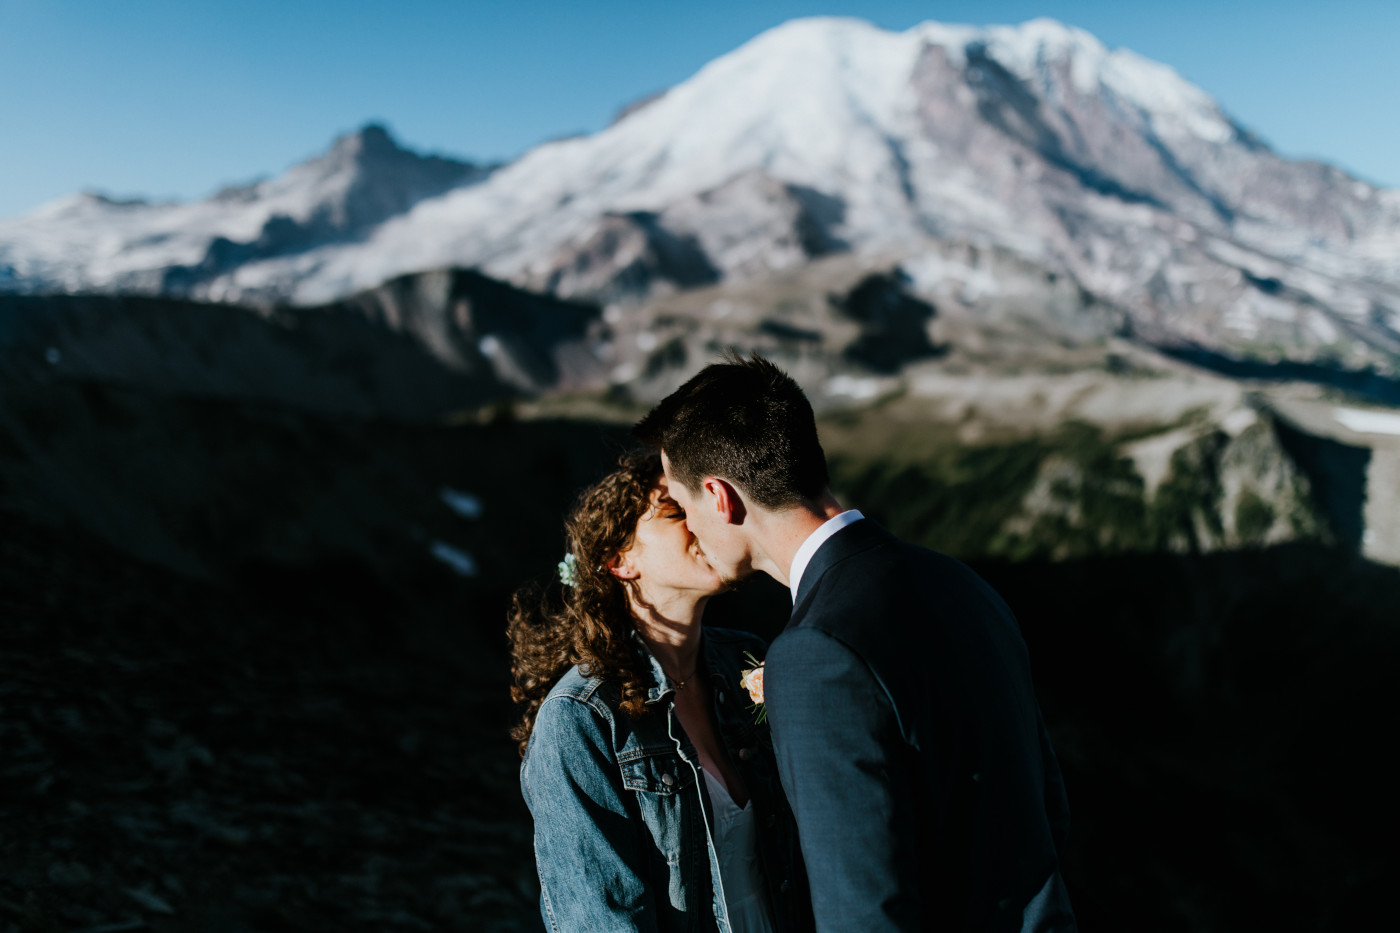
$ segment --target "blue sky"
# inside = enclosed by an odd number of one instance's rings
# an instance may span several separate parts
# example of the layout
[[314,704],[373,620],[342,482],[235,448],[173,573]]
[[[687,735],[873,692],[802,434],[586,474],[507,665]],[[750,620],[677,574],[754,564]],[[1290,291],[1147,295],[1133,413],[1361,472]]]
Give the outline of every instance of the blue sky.
[[372,120],[384,121],[411,148],[482,160],[511,158],[543,139],[602,128],[624,103],[684,80],[706,62],[786,19],[808,15],[854,15],[897,30],[928,19],[984,24],[1051,16],[1172,66],[1215,96],[1232,115],[1287,155],[1323,158],[1382,185],[1400,186],[1400,0],[1170,2],[1150,5],[1085,0],[831,3],[749,0],[598,0],[489,2],[328,0],[0,0],[0,218],[23,213],[52,198],[81,190],[156,197],[204,197],[225,184],[273,174],[324,149],[333,137]]

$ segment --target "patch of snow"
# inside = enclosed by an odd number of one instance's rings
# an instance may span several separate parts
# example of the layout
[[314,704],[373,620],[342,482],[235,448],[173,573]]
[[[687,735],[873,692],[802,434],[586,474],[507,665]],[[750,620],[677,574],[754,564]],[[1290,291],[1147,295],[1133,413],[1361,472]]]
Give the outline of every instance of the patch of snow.
[[990,263],[975,267],[937,252],[930,252],[904,260],[899,267],[910,279],[916,293],[927,295],[954,293],[963,303],[972,304],[1002,292],[1005,284]]
[[639,364],[633,360],[616,365],[611,371],[609,375],[612,382],[620,385],[628,383],[640,375],[641,369]]
[[1247,302],[1239,301],[1228,306],[1222,317],[1223,326],[1246,337],[1254,337],[1258,335],[1259,329],[1259,321],[1251,312]]
[[1237,436],[1258,421],[1257,413],[1253,409],[1247,408],[1242,408],[1230,412],[1221,419],[1220,426],[1223,431],[1232,437]]
[[434,540],[429,551],[433,557],[442,562],[460,576],[469,578],[477,576],[479,572],[479,567],[475,559],[469,554],[446,543],[439,540]]
[[1172,455],[1193,440],[1197,435],[1193,429],[1183,428],[1164,434],[1147,438],[1126,446],[1123,451],[1133,462],[1136,470],[1144,481],[1144,492],[1150,500],[1170,473]]
[[1324,342],[1329,343],[1337,341],[1340,336],[1338,329],[1320,312],[1313,310],[1306,318],[1309,329]]
[[1367,434],[1400,435],[1400,413],[1348,408],[1335,408],[1333,414],[1336,421],[1353,432]]
[[1296,305],[1291,302],[1271,296],[1255,290],[1247,292],[1241,303],[1245,305],[1251,314],[1258,318],[1263,319],[1290,322],[1295,321],[1299,311]]
[[164,914],[174,914],[174,909],[169,903],[146,887],[138,888],[124,888],[125,892],[135,901],[143,907],[154,912]]
[[443,487],[439,493],[441,500],[453,511],[460,516],[467,519],[477,519],[481,517],[483,509],[481,499],[477,496],[470,493],[461,492],[449,487]]
[[825,387],[828,395],[835,396],[847,397],[860,401],[865,401],[878,397],[884,387],[885,381],[877,378],[869,377],[858,377],[846,375],[835,375],[828,380]]

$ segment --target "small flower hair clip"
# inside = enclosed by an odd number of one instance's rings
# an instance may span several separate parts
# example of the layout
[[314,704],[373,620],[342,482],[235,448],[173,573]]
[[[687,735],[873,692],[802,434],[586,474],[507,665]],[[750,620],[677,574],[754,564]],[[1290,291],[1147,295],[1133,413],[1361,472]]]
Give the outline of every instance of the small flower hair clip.
[[564,559],[557,564],[557,570],[558,576],[563,585],[571,587],[576,586],[576,573],[577,557],[571,552],[565,555]]

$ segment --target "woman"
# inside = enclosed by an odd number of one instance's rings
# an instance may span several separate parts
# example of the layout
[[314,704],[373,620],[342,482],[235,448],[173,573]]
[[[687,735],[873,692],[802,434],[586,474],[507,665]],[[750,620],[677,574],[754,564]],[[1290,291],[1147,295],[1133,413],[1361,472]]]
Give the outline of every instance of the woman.
[[522,792],[534,818],[542,913],[548,930],[785,933],[812,929],[810,906],[791,813],[782,795],[768,731],[740,682],[746,672],[760,663],[765,644],[747,633],[700,627],[707,600],[723,588],[667,492],[658,454],[638,451],[622,458],[620,468],[583,493],[565,525],[570,548],[556,586],[516,592],[510,618],[515,699],[525,712],[513,735],[522,745]]

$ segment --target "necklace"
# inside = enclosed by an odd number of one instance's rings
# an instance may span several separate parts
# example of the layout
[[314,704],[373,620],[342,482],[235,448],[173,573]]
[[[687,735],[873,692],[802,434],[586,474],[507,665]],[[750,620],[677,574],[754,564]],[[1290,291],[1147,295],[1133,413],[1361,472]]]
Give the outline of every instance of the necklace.
[[678,690],[684,689],[690,681],[694,678],[698,666],[698,662],[696,667],[692,667],[691,672],[683,679],[674,676],[667,672],[667,676],[674,687]]

